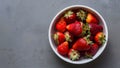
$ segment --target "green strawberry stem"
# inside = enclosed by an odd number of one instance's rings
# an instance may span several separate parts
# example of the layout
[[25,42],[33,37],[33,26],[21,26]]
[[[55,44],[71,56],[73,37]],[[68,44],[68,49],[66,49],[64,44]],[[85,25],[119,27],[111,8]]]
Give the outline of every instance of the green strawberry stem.
[[86,20],[87,14],[88,13],[83,10],[78,10],[80,11],[76,13],[79,19],[83,20],[82,21]]
[[59,35],[55,34],[54,33],[53,38],[57,45],[58,43],[59,45],[58,37],[58,36]]
[[73,60],[74,61],[79,59],[80,57],[80,55],[78,51],[73,49],[72,49],[69,56],[71,60]]
[[80,35],[85,36],[87,33],[87,35],[91,35],[90,29],[88,23],[83,23],[82,32],[82,34]]
[[84,38],[87,42],[88,45],[92,45],[93,43],[90,39],[90,35],[88,35],[85,37]]
[[105,35],[103,33],[99,39],[101,44],[104,44],[106,40],[105,37]]
[[85,53],[85,57],[87,58],[91,58],[91,60],[93,56],[91,54]]
[[73,13],[72,11],[69,11],[63,16],[67,18],[71,16]]
[[65,33],[65,37],[66,41],[71,42],[72,42],[71,37],[68,33]]

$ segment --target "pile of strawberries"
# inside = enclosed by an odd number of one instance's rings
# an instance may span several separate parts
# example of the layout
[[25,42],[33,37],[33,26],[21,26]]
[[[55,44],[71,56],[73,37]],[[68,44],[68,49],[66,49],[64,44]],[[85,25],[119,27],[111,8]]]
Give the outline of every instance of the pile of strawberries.
[[82,9],[79,9],[75,10],[70,10],[66,11],[64,15],[56,22],[55,27],[55,33],[53,34],[53,38],[57,47],[57,49],[58,53],[62,55],[63,56],[67,57],[72,60],[74,60],[72,61],[78,60],[82,57],[87,58],[92,58],[92,56],[94,56],[102,44],[104,44],[105,40],[105,34],[103,32],[103,26],[101,26],[99,21],[98,18],[93,15],[93,14]]

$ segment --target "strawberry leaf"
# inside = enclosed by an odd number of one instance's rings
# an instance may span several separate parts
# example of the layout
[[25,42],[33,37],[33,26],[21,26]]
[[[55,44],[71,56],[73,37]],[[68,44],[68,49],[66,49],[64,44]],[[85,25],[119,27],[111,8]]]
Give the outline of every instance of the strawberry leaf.
[[101,44],[104,44],[106,40],[105,37],[105,35],[103,33],[99,39]]
[[92,45],[93,43],[94,42],[90,40],[90,35],[88,35],[85,37],[84,38],[87,42],[88,45]]
[[72,11],[69,11],[63,16],[67,18],[71,16],[73,13]]
[[80,10],[80,11],[76,13],[79,19],[81,19],[83,22],[85,20],[87,16],[87,12],[83,11],[85,10]]
[[80,57],[80,55],[78,51],[73,49],[72,49],[69,54],[69,58],[74,61],[79,59]]
[[59,44],[58,37],[57,33],[56,35],[55,33],[53,36],[54,41],[58,44]]
[[83,23],[82,32],[81,36],[82,35],[83,36],[87,35],[91,35],[90,29],[88,23]]
[[87,58],[91,58],[91,60],[93,56],[91,54],[85,53],[85,57]]
[[66,41],[72,42],[71,37],[68,33],[65,33],[65,37]]

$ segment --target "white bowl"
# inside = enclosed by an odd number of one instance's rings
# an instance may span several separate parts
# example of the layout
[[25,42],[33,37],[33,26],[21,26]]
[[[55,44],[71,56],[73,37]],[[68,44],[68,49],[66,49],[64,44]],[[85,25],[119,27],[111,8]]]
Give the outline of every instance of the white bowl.
[[[81,5],[71,5],[73,6],[69,6],[63,9],[59,12],[57,14],[53,19],[50,24],[49,29],[49,33],[48,34],[50,45],[52,49],[58,57],[65,61],[69,63],[76,64],[84,64],[90,62],[94,60],[98,57],[99,57],[106,47],[108,39],[108,31],[106,23],[102,16],[95,10],[87,6]],[[57,48],[55,47],[57,47],[54,42],[52,36],[52,34],[55,32],[54,27],[55,29],[55,24],[59,17],[60,19],[61,15],[63,15],[65,11],[72,9],[79,9],[77,8],[83,9],[91,13],[92,13],[99,19],[100,23],[103,27],[103,32],[105,33],[106,37],[106,42],[101,46],[97,52],[93,57],[92,59],[87,58],[89,59],[81,59],[77,61],[73,61],[69,59],[68,58],[61,55],[57,52]]]

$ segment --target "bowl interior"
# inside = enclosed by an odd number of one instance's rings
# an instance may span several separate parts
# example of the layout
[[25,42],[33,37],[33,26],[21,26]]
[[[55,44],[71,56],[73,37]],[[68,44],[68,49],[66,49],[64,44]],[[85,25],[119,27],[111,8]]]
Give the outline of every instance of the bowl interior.
[[[64,61],[75,64],[82,64],[87,63],[97,58],[104,50],[106,46],[108,38],[108,32],[107,28],[106,23],[101,15],[95,10],[87,6],[79,5],[75,5],[67,7],[59,12],[58,13],[53,19],[50,25],[49,30],[49,40],[51,47],[55,53],[56,55],[57,53],[57,56],[64,60]],[[55,33],[55,25],[58,20],[61,16],[63,16],[64,13],[68,10],[76,10],[77,9],[82,9],[91,13],[96,16],[99,20],[100,23],[103,27],[103,32],[104,32],[106,36],[106,40],[105,44],[102,45],[97,52],[93,57],[92,59],[87,58],[89,59],[82,59],[81,57],[81,59],[77,61],[73,61],[59,54],[56,49],[57,46],[55,44],[53,39],[53,35],[51,35]]]

